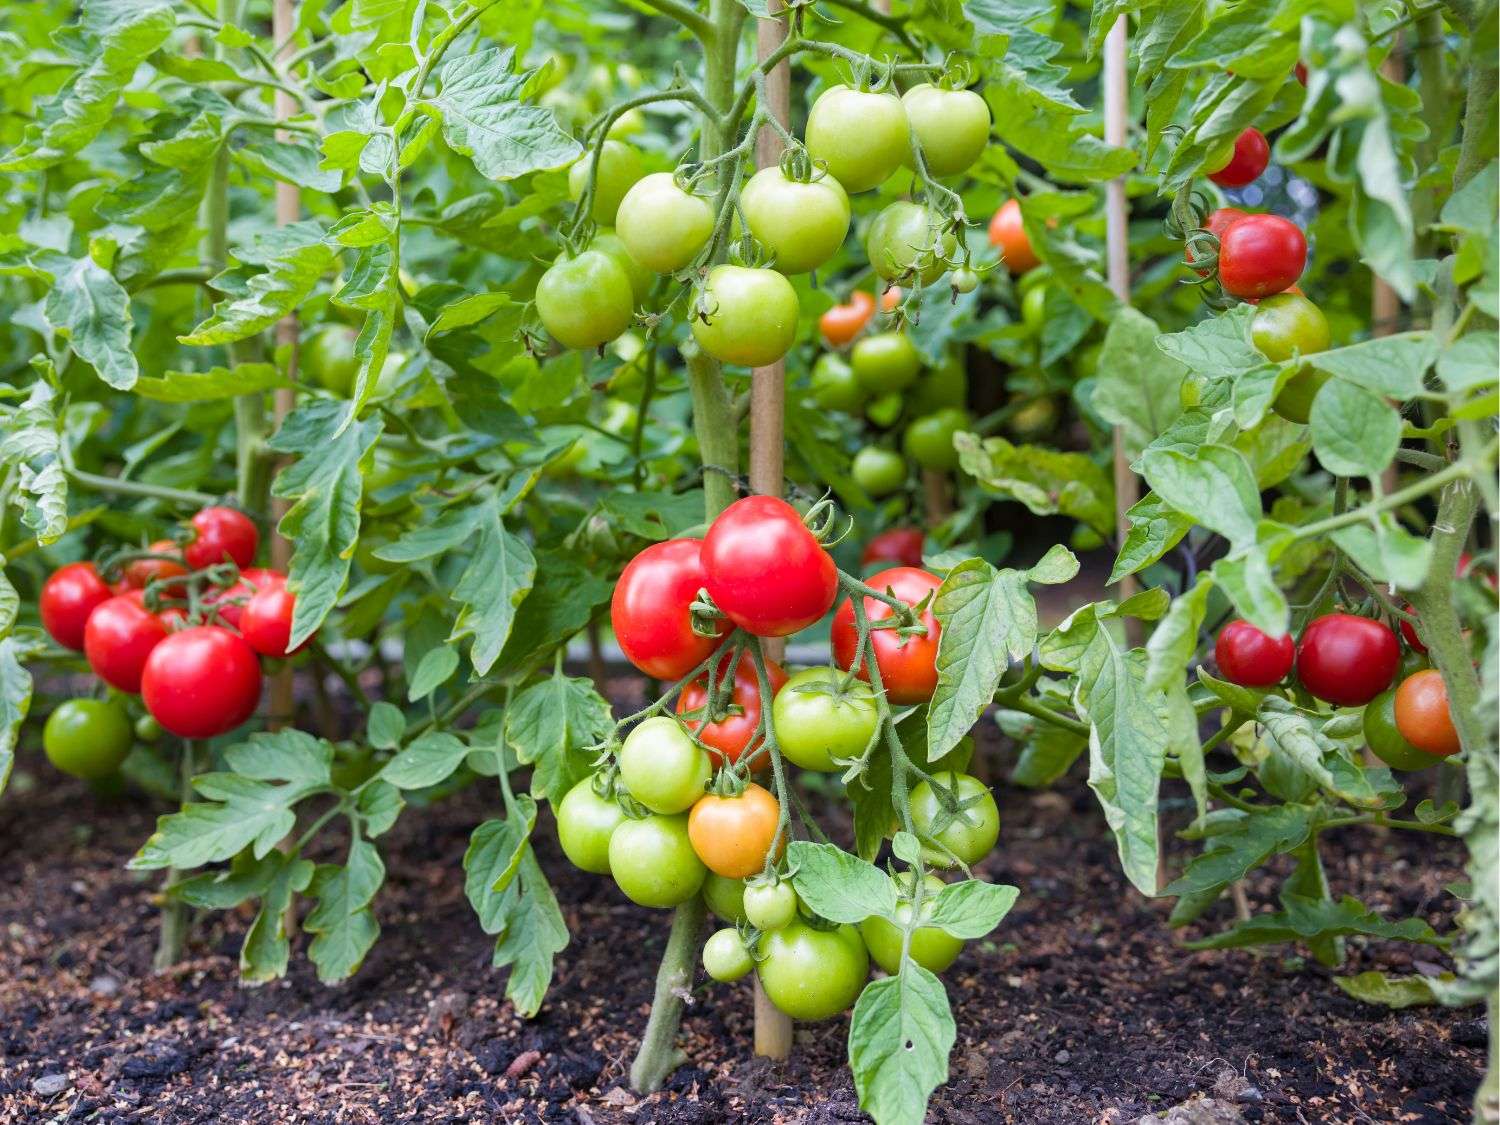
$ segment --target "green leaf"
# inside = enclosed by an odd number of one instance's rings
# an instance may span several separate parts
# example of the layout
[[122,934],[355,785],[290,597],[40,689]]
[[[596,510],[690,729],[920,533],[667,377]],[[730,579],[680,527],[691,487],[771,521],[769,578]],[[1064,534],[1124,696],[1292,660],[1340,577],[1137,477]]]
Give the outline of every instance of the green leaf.
[[1336,377],[1325,383],[1314,399],[1310,416],[1310,424],[1314,448],[1321,463],[1329,471],[1340,476],[1377,476],[1393,459],[1401,440],[1402,423],[1399,412],[1381,395]]
[[1111,584],[1152,564],[1176,546],[1193,526],[1192,518],[1179,512],[1154,493],[1149,493],[1126,511],[1129,528],[1113,567],[1109,580]]
[[1142,471],[1152,489],[1170,505],[1224,536],[1235,546],[1254,542],[1261,513],[1260,492],[1253,472],[1242,454],[1227,445],[1206,444],[1190,455],[1169,449],[1150,449],[1141,458]]
[[569,939],[567,925],[545,876],[528,844],[524,850],[517,877],[505,894],[503,914],[507,924],[497,941],[492,963],[496,968],[511,967],[505,993],[519,1015],[526,1018],[536,1015],[551,981],[554,956],[567,946]]
[[923,1121],[930,1092],[948,1079],[948,1058],[957,1034],[943,985],[932,973],[906,958],[898,975],[867,984],[855,1005],[849,1030],[848,1057],[861,1108],[875,1119],[877,1125],[909,1125]]
[[1267,694],[1267,689],[1257,689],[1231,683],[1217,678],[1200,666],[1196,670],[1197,679],[1226,705],[1244,717],[1254,716],[1259,712],[1261,705]]
[[428,339],[448,332],[478,324],[500,309],[515,305],[515,301],[509,294],[502,292],[489,292],[470,295],[443,306],[429,327],[427,333]]
[[380,928],[369,905],[385,879],[385,867],[374,844],[358,838],[352,842],[345,866],[319,864],[308,887],[308,894],[318,903],[303,921],[303,927],[315,936],[308,949],[308,956],[316,965],[320,982],[327,983],[342,981],[356,972],[378,936]]
[[1277,583],[1264,550],[1258,545],[1251,545],[1245,549],[1217,559],[1210,569],[1213,579],[1233,603],[1239,615],[1271,636],[1285,635],[1288,630],[1289,607],[1283,592]]
[[1048,788],[1064,775],[1087,748],[1087,739],[1082,735],[1038,720],[1027,714],[1002,710],[996,713],[997,721],[1008,735],[1021,743],[1020,755],[1008,778],[1014,784],[1031,789]]
[[535,587],[526,596],[515,616],[512,632],[494,668],[494,674],[511,677],[529,670],[552,653],[558,645],[582,630],[591,618],[596,608],[608,602],[611,592],[610,580],[595,567],[588,566],[569,553],[559,550],[540,550],[537,555]]
[[260,392],[290,385],[272,363],[243,363],[230,367],[215,367],[206,372],[168,370],[159,376],[140,376],[134,384],[133,391],[142,398],[171,403],[189,403],[215,401]]
[[948,885],[938,894],[929,923],[953,936],[966,940],[975,940],[985,936],[995,929],[1013,906],[1020,892],[1013,886],[990,884],[971,879]]
[[393,826],[405,804],[399,789],[377,778],[367,782],[360,788],[356,801],[356,809],[362,818],[365,834],[371,838],[377,838]]
[[871,864],[832,845],[794,840],[788,847],[788,866],[794,871],[793,883],[802,901],[815,913],[831,922],[854,924],[872,915],[894,919],[897,903],[896,886],[889,876]]
[[214,799],[210,802],[187,802],[179,812],[159,817],[156,830],[128,864],[135,871],[168,867],[191,868],[222,861],[253,845],[256,857],[264,856],[295,827],[296,818],[292,806],[308,791],[306,787],[293,784],[277,786],[230,774],[205,774],[195,780],[195,788]]
[[536,560],[526,542],[504,527],[502,507],[492,500],[476,512],[478,538],[468,564],[453,588],[451,597],[462,605],[449,636],[450,643],[473,637],[468,657],[477,675],[486,675],[502,652],[516,619],[517,608],[532,588],[537,568]]
[[1335,530],[1330,537],[1368,576],[1377,581],[1400,589],[1413,590],[1422,584],[1428,571],[1432,552],[1431,540],[1407,532],[1389,513],[1379,513],[1368,523],[1355,524]]
[[1380,394],[1407,399],[1422,392],[1425,374],[1439,354],[1439,346],[1431,332],[1424,330],[1378,337],[1345,347],[1321,352],[1306,357],[1307,362],[1322,371]]
[[1292,852],[1309,838],[1315,810],[1307,806],[1286,803],[1239,817],[1230,831],[1210,837],[1203,853],[1191,861],[1185,871],[1162,892],[1169,895],[1195,894],[1219,888],[1242,878],[1273,855]]
[[1395,923],[1387,922],[1352,896],[1345,896],[1337,902],[1293,896],[1286,896],[1287,909],[1281,912],[1257,915],[1220,934],[1183,944],[1190,949],[1226,949],[1281,942],[1301,941],[1358,935],[1438,946],[1446,944],[1424,920],[1412,918]]
[[254,273],[239,291],[214,305],[212,315],[187,334],[178,337],[179,342],[197,347],[241,341],[266,329],[299,307],[322,275],[335,265],[335,252],[325,239],[325,230],[316,221],[303,221],[261,233],[250,246],[238,249],[234,254],[241,262],[265,267],[261,272]]
[[1160,329],[1152,319],[1125,305],[1109,323],[1098,364],[1098,373],[1091,403],[1104,419],[1121,427],[1132,459],[1182,413],[1178,390],[1188,369],[1171,358],[1164,358],[1155,346]]
[[1182,331],[1157,336],[1156,345],[1160,351],[1190,371],[1211,379],[1232,377],[1265,364],[1265,357],[1251,344],[1249,330],[1254,308],[1248,305],[1239,305],[1226,312],[1211,316]]
[[[1351,976],[1333,978],[1334,982],[1348,995],[1363,1002],[1392,1009],[1403,1009],[1408,1007],[1438,1004],[1442,1002],[1435,992],[1432,979],[1421,975],[1395,976],[1374,969]],[[1438,978],[1441,983],[1449,983],[1456,979],[1452,973],[1443,973]]]
[[235,774],[258,781],[288,781],[308,789],[329,785],[334,749],[330,743],[295,728],[287,728],[277,731],[258,732],[225,751],[225,761]]
[[1163,690],[1170,684],[1179,684],[1197,648],[1198,634],[1206,615],[1208,598],[1213,588],[1212,575],[1201,575],[1195,585],[1173,601],[1166,615],[1152,634],[1146,646],[1149,660],[1145,683],[1147,690]]
[[367,721],[367,736],[372,747],[386,750],[395,749],[404,737],[406,729],[406,719],[399,707],[385,700],[379,700],[371,705]]
[[1473,332],[1462,337],[1440,354],[1437,360],[1437,372],[1448,390],[1453,393],[1462,393],[1495,384],[1500,377],[1500,340],[1491,332]]
[[234,149],[234,156],[253,173],[290,183],[313,191],[328,194],[338,191],[342,187],[343,177],[338,171],[322,168],[320,152],[306,144],[278,141],[262,141]]
[[529,849],[528,841],[535,824],[537,805],[527,794],[516,797],[514,814],[506,818],[487,820],[474,830],[463,863],[466,874],[465,891],[485,933],[500,934],[508,923],[507,913],[513,905],[509,891]]
[[562,168],[572,163],[582,152],[581,146],[559,126],[551,110],[523,104],[520,99],[530,72],[513,73],[514,48],[490,46],[472,52],[450,54],[439,72],[439,93],[421,108],[440,114],[445,141],[457,152],[471,158],[480,173],[491,180],[506,181],[535,172]]
[[1343,758],[1338,745],[1325,738],[1313,716],[1291,708],[1278,698],[1267,697],[1257,717],[1268,737],[1324,790],[1354,806],[1364,808],[1381,808],[1384,802],[1364,770]]
[[457,647],[445,644],[436,646],[424,653],[411,677],[408,687],[408,702],[415,702],[430,695],[450,679],[459,666],[461,658]]
[[29,711],[33,689],[33,678],[21,661],[29,655],[30,648],[17,637],[0,637],[0,793],[4,792],[14,765],[15,751],[21,727]]
[[289,572],[289,587],[296,595],[290,646],[294,648],[315,633],[346,588],[352,555],[358,539],[363,482],[359,463],[379,437],[383,426],[377,417],[344,427],[345,407],[331,400],[308,401],[289,414],[268,444],[274,452],[301,455],[280,471],[272,485],[273,496],[295,500],[278,525],[278,531],[295,545]]
[[427,788],[446,780],[463,762],[469,751],[469,746],[454,735],[443,731],[428,731],[404,748],[383,767],[380,774],[381,779],[403,790],[414,790]]
[[285,976],[290,958],[290,942],[286,927],[287,912],[294,895],[306,889],[314,875],[314,865],[308,860],[288,856],[277,861],[271,877],[262,895],[261,906],[242,943],[240,958],[240,974],[246,982],[265,982]]
[[513,699],[505,714],[505,739],[521,763],[535,766],[529,791],[536,797],[558,802],[575,783],[590,772],[593,760],[586,750],[608,738],[615,727],[609,704],[596,690],[592,680],[558,674],[525,688]]
[[131,348],[132,324],[128,294],[114,277],[88,257],[83,257],[56,275],[43,306],[47,321],[66,340],[74,354],[93,367],[102,380],[117,390],[130,390],[136,382],[140,370]]
[[[9,501],[20,509],[22,521],[42,544],[51,544],[60,538],[68,529],[68,487],[62,464],[61,423],[54,410],[55,392],[50,382],[42,379],[33,384],[24,403],[11,413],[0,413],[5,425],[0,435],[0,466],[14,467],[17,489]],[[52,372],[51,361],[43,361],[44,371],[50,376]]]
[[1000,436],[981,439],[975,434],[960,432],[953,438],[962,469],[975,477],[985,491],[1023,503],[1037,515],[1063,514],[1078,519],[1105,536],[1114,533],[1113,483],[1088,454],[1058,451],[1031,445],[1016,446]]

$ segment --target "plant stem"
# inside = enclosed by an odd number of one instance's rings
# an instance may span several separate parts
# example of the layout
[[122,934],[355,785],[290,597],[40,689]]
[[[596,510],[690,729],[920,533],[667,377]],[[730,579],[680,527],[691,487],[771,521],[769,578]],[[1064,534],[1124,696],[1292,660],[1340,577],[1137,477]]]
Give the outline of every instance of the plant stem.
[[89,473],[68,467],[66,474],[74,482],[97,491],[160,500],[181,505],[199,507],[213,503],[217,499],[210,494]]
[[684,997],[690,984],[706,918],[706,906],[701,895],[695,895],[675,910],[666,948],[658,972],[650,1016],[630,1072],[631,1087],[639,1093],[648,1094],[660,1089],[665,1079],[685,1058],[675,1043],[684,1005]]
[[[180,873],[174,868],[168,868],[164,873],[158,944],[153,959],[153,968],[158,974],[170,970],[182,957],[189,927],[188,903],[172,896],[171,891],[179,880]],[[195,744],[190,740],[184,740],[179,752],[179,803],[185,805],[192,797],[192,783],[195,771]]]

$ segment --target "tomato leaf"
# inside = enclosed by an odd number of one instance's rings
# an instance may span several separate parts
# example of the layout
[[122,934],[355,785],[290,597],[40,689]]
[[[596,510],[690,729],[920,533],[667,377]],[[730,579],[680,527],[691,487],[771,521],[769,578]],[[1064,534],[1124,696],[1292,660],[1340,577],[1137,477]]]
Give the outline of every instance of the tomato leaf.
[[315,936],[306,952],[317,968],[319,980],[325,983],[341,982],[356,972],[381,930],[369,905],[385,879],[385,867],[375,846],[367,840],[357,838],[352,842],[345,866],[326,864],[317,866],[307,891],[318,903],[303,921],[303,928]]
[[1402,425],[1400,413],[1381,395],[1338,377],[1324,383],[1314,399],[1310,415],[1310,424],[1314,447],[1320,461],[1327,470],[1339,476],[1376,476],[1392,461],[1401,442]]
[[491,964],[498,968],[510,967],[505,994],[520,1015],[529,1018],[539,1009],[551,981],[554,957],[568,945],[569,937],[566,922],[545,876],[529,845],[524,850],[516,879],[505,893],[503,911],[507,922],[497,941]]
[[610,736],[615,726],[609,704],[597,691],[592,680],[558,674],[531,685],[516,695],[506,710],[504,737],[521,763],[535,767],[529,791],[536,797],[557,802],[575,783],[590,772],[593,758],[585,751]]
[[272,874],[262,894],[260,909],[247,931],[241,948],[240,969],[242,979],[248,982],[264,982],[284,976],[289,963],[290,943],[286,927],[287,911],[295,894],[306,889],[314,875],[314,865],[309,861],[290,855],[276,859]]
[[1396,922],[1387,921],[1351,896],[1345,896],[1336,902],[1291,895],[1286,897],[1286,909],[1281,912],[1257,915],[1211,937],[1183,943],[1188,949],[1225,949],[1280,942],[1301,941],[1356,935],[1442,946],[1446,944],[1423,919],[1411,918]]
[[403,790],[414,790],[427,788],[446,780],[463,762],[469,751],[468,746],[454,735],[444,731],[428,731],[404,748],[383,767],[380,774],[381,779]]
[[1149,449],[1140,460],[1142,472],[1154,491],[1171,506],[1193,517],[1197,522],[1222,534],[1236,546],[1254,541],[1261,513],[1260,494],[1253,472],[1243,455],[1229,446],[1206,444],[1191,454],[1165,449]]
[[54,543],[68,528],[68,485],[62,466],[61,422],[54,409],[55,391],[49,379],[53,376],[51,361],[42,361],[45,378],[33,382],[25,402],[14,410],[0,410],[3,432],[0,436],[0,466],[14,468],[19,489],[9,501],[20,509],[22,521],[42,544]]
[[1086,523],[1102,535],[1113,534],[1113,483],[1089,455],[1075,452],[1063,452],[1033,445],[1014,445],[1000,436],[981,439],[975,434],[960,432],[953,439],[963,469],[974,477],[983,489],[995,495],[1019,501],[1037,515],[1065,514]]
[[873,915],[894,918],[897,902],[896,885],[885,873],[871,864],[832,845],[794,840],[788,847],[788,866],[794,870],[793,883],[802,901],[815,913],[833,923],[857,923]]
[[1109,580],[1111,584],[1155,562],[1177,545],[1193,526],[1192,519],[1168,505],[1160,496],[1150,493],[1134,504],[1126,512],[1129,528],[1113,567]]
[[945,990],[937,977],[908,958],[903,960],[899,974],[866,985],[855,1005],[849,1030],[848,1055],[860,1106],[880,1125],[905,1125],[923,1120],[929,1095],[948,1078],[948,1058],[957,1034]]
[[242,288],[233,270],[220,275],[211,282],[222,291],[229,287],[232,295],[215,304],[210,316],[187,334],[177,337],[181,343],[193,346],[207,346],[245,339],[268,328],[298,307],[322,275],[334,265],[335,253],[326,241],[324,228],[317,222],[309,220],[262,232],[249,246],[237,248],[234,256],[245,265],[265,267],[247,278]]
[[47,320],[66,341],[73,353],[92,366],[102,380],[117,390],[130,390],[138,379],[139,367],[131,348],[132,323],[128,294],[118,280],[88,257],[83,257],[57,273],[46,297],[43,308]]
[[1013,886],[991,884],[971,879],[946,886],[938,895],[929,923],[953,936],[966,940],[973,940],[986,936],[1000,923],[1015,903],[1020,891]]
[[[1333,978],[1335,984],[1349,996],[1367,1003],[1395,1009],[1442,1003],[1431,978],[1419,975],[1396,976],[1373,969],[1351,976]],[[1447,972],[1438,975],[1437,983],[1450,984],[1458,978]]]
[[1239,879],[1273,855],[1292,852],[1309,838],[1315,810],[1305,805],[1284,804],[1236,817],[1228,830],[1210,837],[1203,853],[1193,859],[1181,875],[1162,891],[1168,895],[1196,894],[1223,887]]
[[272,363],[243,363],[230,367],[215,367],[206,372],[167,370],[159,376],[143,376],[137,379],[133,389],[140,397],[168,403],[192,403],[220,400],[290,385]]
[[14,764],[15,752],[21,726],[29,712],[33,688],[33,677],[21,662],[30,655],[30,647],[21,636],[0,637],[0,793],[4,792]]
[[1100,355],[1092,405],[1105,420],[1122,427],[1128,449],[1134,457],[1182,413],[1178,389],[1188,368],[1170,357],[1164,357],[1154,344],[1160,333],[1155,321],[1126,305],[1111,319]]

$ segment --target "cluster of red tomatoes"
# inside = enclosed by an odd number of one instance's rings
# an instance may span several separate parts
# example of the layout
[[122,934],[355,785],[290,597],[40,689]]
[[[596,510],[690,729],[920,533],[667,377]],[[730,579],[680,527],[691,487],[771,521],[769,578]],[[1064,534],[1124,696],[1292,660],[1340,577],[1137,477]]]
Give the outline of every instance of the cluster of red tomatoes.
[[[755,367],[780,361],[794,342],[801,302],[787,276],[816,270],[842,247],[851,225],[849,195],[875,189],[902,168],[915,166],[914,138],[930,176],[956,176],[974,165],[988,143],[990,120],[987,104],[973,91],[922,84],[901,95],[833,85],[812,106],[805,130],[805,151],[754,174],[739,192],[737,204],[747,230],[770,257],[770,267],[721,264],[707,270],[692,316],[692,334],[702,351],[724,363]],[[698,183],[671,172],[645,173],[639,152],[621,140],[610,140],[570,170],[570,189],[579,199],[593,182],[590,217],[601,229],[586,250],[559,258],[540,278],[534,301],[544,328],[565,347],[590,348],[605,344],[625,331],[657,275],[677,273],[693,266],[714,236],[716,219],[711,193],[701,192]],[[877,213],[866,233],[867,259],[881,279],[929,284],[947,271],[958,243],[944,218],[922,204],[898,200]]]
[[1295,644],[1291,636],[1272,637],[1243,620],[1232,621],[1216,638],[1215,659],[1221,674],[1232,683],[1252,687],[1271,687],[1283,682],[1294,670],[1299,686],[1313,697],[1340,707],[1363,707],[1363,731],[1370,750],[1390,767],[1407,771],[1425,768],[1461,751],[1442,677],[1436,670],[1421,666],[1425,649],[1407,622],[1401,622],[1411,650],[1404,667],[1398,634],[1379,621],[1340,612],[1319,617],[1307,624]]
[[[254,523],[240,511],[209,506],[192,517],[185,542],[164,538],[122,567],[112,586],[91,561],[67,564],[50,575],[42,588],[39,607],[43,626],[56,643],[84,654],[94,674],[118,693],[139,694],[148,714],[163,728],[183,738],[211,738],[240,726],[256,710],[261,690],[260,657],[286,658],[295,600],[282,573],[252,566],[260,538]],[[129,731],[119,701],[72,700],[50,715],[43,737],[48,754],[60,768],[95,776],[112,772],[129,749]],[[117,752],[85,755],[79,741],[88,733]]]
[[[888,921],[872,920],[861,928],[829,926],[800,909],[794,888],[774,871],[787,837],[788,821],[775,794],[751,778],[772,763],[761,732],[765,701],[755,655],[734,643],[734,627],[760,638],[786,637],[818,621],[834,606],[841,580],[832,559],[793,507],[778,498],[758,496],[739,500],[716,519],[703,539],[674,539],[645,548],[625,568],[614,593],[610,615],[621,650],[639,670],[660,680],[683,681],[674,715],[654,714],[632,728],[619,750],[616,768],[580,781],[557,805],[559,837],[566,855],[581,869],[611,876],[630,900],[649,907],[674,907],[701,893],[720,917],[755,930],[755,952],[733,928],[714,935],[704,950],[705,963],[715,979],[735,980],[755,966],[771,1000],[795,1019],[821,1019],[849,1007],[866,979],[870,955],[891,972],[898,968],[902,933]],[[784,758],[804,770],[833,773],[871,749],[880,731],[880,709],[865,666],[850,676],[858,645],[855,608],[849,598],[834,613],[832,664],[787,675],[774,661],[764,661],[765,687],[771,693],[769,727]],[[929,604],[940,579],[913,566],[898,566],[871,577],[868,584],[921,611],[918,626],[869,632],[870,652],[888,700],[899,705],[927,702],[935,689],[939,628]],[[931,864],[974,863],[994,846],[1000,824],[995,802],[981,781],[949,772],[936,779],[963,806],[957,815],[943,815],[943,799],[925,782],[910,794],[913,823]],[[912,954],[936,972],[949,966],[963,944],[935,928],[923,927]],[[863,610],[870,622],[888,620],[895,611],[887,602],[864,595]],[[942,883],[934,877],[920,897],[929,910]],[[911,554],[911,532],[896,546]]]

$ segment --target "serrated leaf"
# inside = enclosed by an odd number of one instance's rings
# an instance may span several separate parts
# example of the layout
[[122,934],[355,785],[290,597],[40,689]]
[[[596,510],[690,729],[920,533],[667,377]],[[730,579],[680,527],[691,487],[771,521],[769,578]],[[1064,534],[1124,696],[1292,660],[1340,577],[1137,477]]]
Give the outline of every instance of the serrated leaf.
[[953,439],[963,470],[973,476],[985,491],[1021,502],[1037,515],[1063,514],[1078,519],[1105,536],[1114,533],[1113,483],[1087,454],[1073,452],[1062,452],[1037,446],[1014,445],[1000,436],[981,439],[975,434],[960,432]]
[[834,923],[857,923],[872,915],[893,918],[898,901],[895,884],[885,873],[871,864],[832,845],[794,840],[788,847],[788,865],[794,870],[793,883],[802,901],[816,914]]
[[532,588],[538,564],[526,542],[508,530],[502,522],[503,509],[492,500],[477,512],[477,538],[470,561],[453,588],[451,597],[462,605],[449,636],[450,643],[473,637],[469,657],[475,673],[482,676],[489,672],[504,648],[516,619],[517,609]]
[[1197,894],[1228,885],[1262,864],[1272,855],[1292,852],[1309,838],[1314,810],[1308,806],[1285,804],[1238,817],[1229,830],[1209,838],[1203,853],[1193,859],[1183,873],[1163,890],[1163,894],[1176,895]]
[[48,323],[65,338],[74,354],[93,367],[103,381],[118,390],[130,390],[138,379],[139,367],[131,348],[132,323],[129,306],[129,296],[117,280],[88,257],[83,257],[56,275],[43,306]]
[[1110,321],[1099,358],[1098,373],[1090,402],[1105,420],[1122,427],[1130,456],[1135,456],[1181,414],[1179,388],[1188,368],[1169,357],[1164,357],[1155,345],[1160,330],[1154,321],[1127,305]]
[[[1350,977],[1333,977],[1334,982],[1348,995],[1363,1002],[1397,1010],[1409,1007],[1442,1003],[1431,978],[1419,975],[1399,976],[1375,970],[1369,970]],[[1439,975],[1438,983],[1450,983],[1456,979],[1451,972]]]
[[1183,943],[1189,949],[1221,949],[1293,941],[1305,941],[1359,935],[1440,946],[1446,943],[1425,921],[1414,917],[1395,923],[1388,922],[1351,896],[1344,896],[1338,902],[1285,895],[1286,910],[1275,913],[1257,915],[1223,932],[1204,939]]
[[385,879],[385,867],[375,846],[367,840],[357,838],[351,845],[345,865],[318,865],[307,891],[318,903],[303,921],[303,927],[315,936],[308,949],[308,956],[316,965],[320,982],[329,983],[341,982],[356,972],[378,936],[380,928],[369,905]]
[[550,985],[554,956],[568,946],[568,929],[550,886],[529,845],[524,850],[517,877],[507,892],[503,912],[507,923],[496,944],[492,964],[497,968],[510,967],[505,994],[520,1015],[529,1018],[538,1010]]
[[1173,507],[1223,535],[1236,545],[1254,542],[1261,513],[1260,494],[1254,474],[1242,454],[1228,446],[1208,444],[1189,454],[1167,449],[1149,449],[1141,459],[1142,472],[1155,493]]
[[535,823],[536,803],[524,794],[517,798],[518,815],[485,821],[474,830],[464,858],[465,891],[485,933],[500,934],[507,923],[507,909],[511,905],[508,893],[527,849],[527,842]]
[[234,254],[241,262],[265,267],[251,276],[241,292],[215,304],[211,315],[188,334],[177,337],[180,343],[195,346],[224,344],[248,338],[272,326],[284,316],[296,310],[325,272],[332,268],[335,260],[334,249],[327,243],[323,226],[312,220],[291,224],[260,234],[250,246],[237,249]]
[[205,372],[167,370],[159,376],[140,376],[132,388],[137,395],[151,400],[174,403],[190,403],[222,400],[290,385],[272,363],[244,363],[229,367],[215,367]]
[[2,637],[0,641],[0,793],[4,792],[14,765],[15,750],[21,726],[29,712],[33,689],[32,676],[22,663],[22,658],[28,654],[28,648],[17,637]]
[[290,943],[286,927],[288,909],[295,894],[306,889],[314,873],[314,864],[304,859],[288,856],[278,864],[262,895],[261,907],[246,933],[241,949],[239,966],[242,979],[249,983],[262,983],[285,976],[290,958]]
[[1192,518],[1171,507],[1159,496],[1149,493],[1126,511],[1129,528],[1110,575],[1111,584],[1152,564],[1176,546],[1193,526]]
[[1211,575],[1202,575],[1192,588],[1173,601],[1166,615],[1147,641],[1149,662],[1145,683],[1147,690],[1163,690],[1170,684],[1182,682],[1183,674],[1197,648],[1198,635],[1206,614],[1208,597],[1213,587]]
[[948,1057],[957,1035],[944,987],[934,974],[906,958],[898,975],[869,983],[855,1004],[850,1026],[848,1045],[849,1063],[861,1106],[880,1125],[909,1125],[923,1121],[930,1092],[948,1079]]
[[328,785],[335,748],[328,742],[293,727],[277,731],[257,732],[226,750],[225,759],[231,770],[242,777],[260,781],[287,781],[308,789]]
[[1339,378],[1327,380],[1313,401],[1309,419],[1314,447],[1320,462],[1329,471],[1340,476],[1377,476],[1394,458],[1401,441],[1402,424],[1399,412],[1381,395]]
[[586,749],[609,737],[615,727],[609,704],[597,691],[592,680],[557,674],[528,687],[515,696],[506,712],[504,738],[521,763],[535,766],[530,789],[534,796],[556,802],[590,770],[592,761]]
[[[43,545],[53,543],[66,532],[68,525],[68,483],[62,468],[61,424],[54,410],[55,393],[50,383],[43,379],[33,384],[23,405],[14,411],[0,416],[4,421],[4,432],[0,436],[0,466],[15,466],[17,489],[10,501],[20,509],[22,521]],[[51,366],[48,361],[44,366],[50,374]]]
[[344,177],[336,170],[321,168],[321,154],[309,145],[283,141],[262,141],[234,149],[234,157],[254,173],[293,184],[313,191],[329,194],[340,190]]

